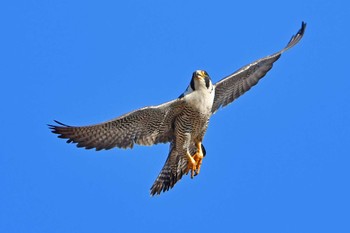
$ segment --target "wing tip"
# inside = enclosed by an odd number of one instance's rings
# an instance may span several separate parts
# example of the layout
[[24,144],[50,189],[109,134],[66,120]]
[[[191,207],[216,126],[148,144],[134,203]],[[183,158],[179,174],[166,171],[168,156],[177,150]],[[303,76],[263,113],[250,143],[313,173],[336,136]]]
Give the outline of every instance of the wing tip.
[[304,35],[307,24],[304,20],[303,22],[302,20],[301,27],[296,34],[292,36],[287,45],[282,51],[283,52],[297,44],[302,38]]
[[55,131],[59,128],[62,127],[60,128],[65,127],[73,127],[68,125],[67,125],[59,121],[55,120],[52,120],[57,124],[59,125],[49,124],[46,125],[48,126],[50,130],[52,130],[53,133],[57,133],[53,131]]
[[47,124],[52,133],[57,134],[57,137],[63,139],[67,139],[66,142],[67,143],[74,143],[76,142],[64,133],[64,132],[66,128],[71,128],[72,126],[67,125],[59,121],[55,120],[52,120],[58,125],[51,124]]
[[300,36],[298,37],[300,37],[299,41],[303,36],[307,25],[308,24],[304,21],[301,22],[301,27],[295,36],[296,37]]

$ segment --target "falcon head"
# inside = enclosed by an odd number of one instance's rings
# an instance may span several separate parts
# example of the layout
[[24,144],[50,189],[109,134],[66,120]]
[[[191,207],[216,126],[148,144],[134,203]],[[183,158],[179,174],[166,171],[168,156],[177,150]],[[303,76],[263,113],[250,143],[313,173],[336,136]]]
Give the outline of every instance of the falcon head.
[[185,96],[186,95],[198,90],[205,90],[209,92],[210,93],[212,93],[213,89],[213,85],[209,76],[207,72],[202,70],[195,70],[197,71],[193,72],[192,78],[190,83],[185,92],[178,97],[181,98]]
[[206,89],[211,90],[212,88],[212,83],[210,78],[207,72],[203,70],[197,70],[194,72],[193,73],[189,88],[193,89],[191,90],[193,91],[202,89]]

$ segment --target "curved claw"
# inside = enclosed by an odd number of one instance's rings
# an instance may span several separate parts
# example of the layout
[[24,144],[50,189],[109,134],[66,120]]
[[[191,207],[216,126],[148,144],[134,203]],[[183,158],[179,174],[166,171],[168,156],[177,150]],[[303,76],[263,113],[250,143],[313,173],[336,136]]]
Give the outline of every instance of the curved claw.
[[191,178],[192,178],[200,173],[200,170],[202,162],[204,156],[202,148],[203,148],[201,142],[197,142],[199,143],[196,143],[197,151],[192,157],[189,153],[187,153],[188,161],[188,165],[186,175],[191,169]]
[[199,174],[200,172],[200,170],[203,158],[203,154],[201,154],[197,152],[193,157],[193,158],[196,162],[195,175],[195,176]]
[[196,170],[197,164],[194,158],[188,153],[187,154],[188,163],[186,173],[187,175],[188,173],[191,169],[191,178],[193,178],[195,174],[194,174]]

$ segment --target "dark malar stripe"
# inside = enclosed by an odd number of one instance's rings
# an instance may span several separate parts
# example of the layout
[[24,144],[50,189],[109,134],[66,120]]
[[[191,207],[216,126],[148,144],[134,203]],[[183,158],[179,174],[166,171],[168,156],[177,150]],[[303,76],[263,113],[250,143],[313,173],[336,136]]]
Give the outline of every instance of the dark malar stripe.
[[210,81],[209,77],[205,76],[205,81],[207,89],[208,89],[210,85]]
[[195,90],[194,77],[192,77],[190,85],[193,91]]

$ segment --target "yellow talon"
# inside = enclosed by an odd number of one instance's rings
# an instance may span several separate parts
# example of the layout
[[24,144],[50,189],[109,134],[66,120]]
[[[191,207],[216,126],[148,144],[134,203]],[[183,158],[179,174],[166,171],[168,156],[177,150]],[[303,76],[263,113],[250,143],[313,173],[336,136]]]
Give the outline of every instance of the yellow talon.
[[196,162],[196,169],[195,171],[197,176],[200,172],[200,170],[202,162],[204,156],[203,154],[201,142],[197,142],[199,143],[196,143],[197,151],[194,155],[193,158]]
[[189,154],[187,154],[188,158],[188,166],[186,175],[191,169],[191,178],[195,177],[194,176],[199,174],[203,158],[204,157],[203,154],[201,143],[202,142],[198,142],[197,144],[196,142],[197,152],[192,156]]
[[188,159],[188,165],[186,174],[188,174],[188,173],[191,169],[191,178],[195,177],[194,176],[194,172],[196,169],[196,162],[194,158],[188,153],[187,155]]

